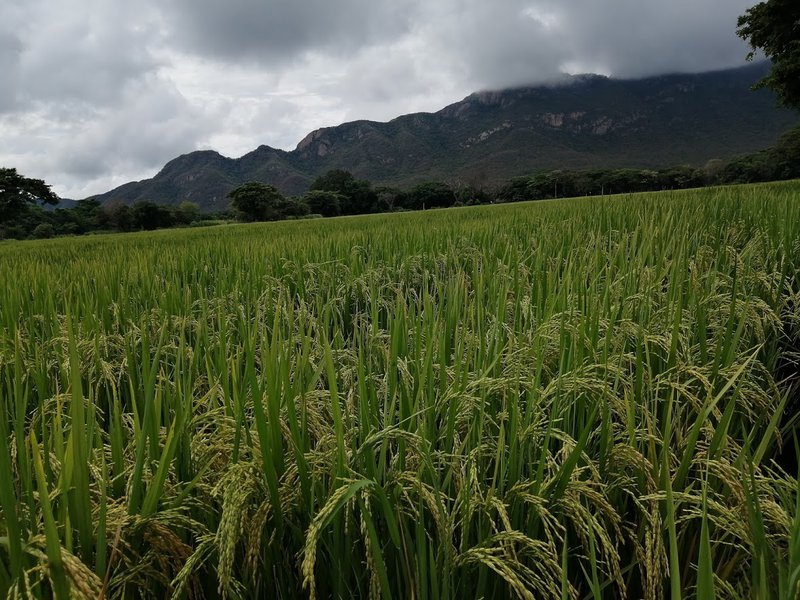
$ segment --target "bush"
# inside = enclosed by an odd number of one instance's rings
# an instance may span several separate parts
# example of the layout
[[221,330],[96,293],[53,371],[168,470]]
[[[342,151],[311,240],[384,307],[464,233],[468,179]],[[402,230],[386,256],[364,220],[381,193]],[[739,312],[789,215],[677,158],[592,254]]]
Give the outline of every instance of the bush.
[[54,237],[56,235],[56,231],[53,225],[49,223],[41,223],[35,227],[32,233],[32,237],[39,239],[45,239]]

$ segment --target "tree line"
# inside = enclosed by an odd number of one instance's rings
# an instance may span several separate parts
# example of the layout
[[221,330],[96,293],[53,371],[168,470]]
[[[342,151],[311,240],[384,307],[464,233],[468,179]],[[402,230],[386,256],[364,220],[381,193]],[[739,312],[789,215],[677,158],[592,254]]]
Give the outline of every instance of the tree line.
[[[0,200],[0,239],[41,239],[59,236],[78,235],[100,232],[127,232],[216,223],[225,215],[202,213],[196,204],[186,201],[177,206],[167,206],[145,201],[130,206],[120,203],[101,204],[97,199],[80,200],[68,208],[51,208],[60,201],[51,191],[50,194],[31,198],[23,202],[15,201],[12,209],[10,203]],[[0,198],[10,189],[3,185],[5,173],[14,169],[0,169]],[[41,185],[46,185],[40,180],[29,180]]]
[[233,212],[239,220],[248,222],[277,220],[291,218],[344,216],[446,207],[457,205],[488,203],[493,198],[489,192],[473,187],[463,187],[455,188],[443,182],[425,182],[406,190],[384,186],[373,186],[369,181],[358,179],[346,170],[334,169],[319,177],[311,184],[308,192],[300,197],[286,198],[273,186],[258,182],[246,183],[233,190],[229,195]]
[[246,183],[229,192],[230,210],[204,214],[195,203],[186,201],[177,206],[167,206],[144,201],[129,205],[117,202],[102,204],[92,199],[81,200],[69,208],[47,209],[45,205],[58,203],[58,198],[43,181],[25,178],[12,169],[0,169],[0,238],[28,239],[102,232],[126,232],[186,226],[200,226],[236,220],[246,222],[353,215],[559,198],[666,190],[800,178],[800,126],[783,136],[777,145],[770,149],[725,161],[712,159],[703,167],[680,166],[657,170],[633,169],[553,170],[516,178],[492,190],[473,186],[454,186],[442,181],[424,182],[407,189],[373,185],[344,170],[332,170],[317,178],[304,196],[286,197],[274,187],[260,182]]
[[657,170],[647,169],[600,169],[581,171],[555,170],[513,179],[499,190],[497,197],[499,201],[510,202],[568,197],[685,189],[709,186],[752,183],[800,178],[800,127],[796,127],[785,134],[775,146],[767,150],[745,155],[726,161],[715,159],[710,161],[703,167],[680,166]]
[[750,183],[800,178],[800,126],[784,135],[776,146],[767,150],[724,161],[716,159],[708,162],[704,167],[678,166],[659,170],[622,168],[578,171],[554,170],[515,178],[499,188],[488,190],[473,186],[452,186],[444,182],[426,182],[405,190],[385,186],[373,187],[368,181],[357,179],[345,170],[332,170],[315,180],[305,196],[297,198],[284,198],[274,186],[255,182],[247,183],[230,192],[231,205],[237,218],[243,221],[264,221],[311,216],[327,217],[473,205],[500,202],[514,202],[558,198],[685,189],[717,185]]

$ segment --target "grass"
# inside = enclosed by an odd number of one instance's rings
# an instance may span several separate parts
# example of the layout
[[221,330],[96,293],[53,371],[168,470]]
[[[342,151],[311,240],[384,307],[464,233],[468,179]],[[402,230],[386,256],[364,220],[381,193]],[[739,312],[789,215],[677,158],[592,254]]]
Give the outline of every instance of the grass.
[[781,184],[361,217],[4,244],[0,250],[0,457],[0,597],[136,598],[389,597],[401,598],[795,598],[800,580],[800,487],[796,455],[797,363],[800,346],[800,183]]

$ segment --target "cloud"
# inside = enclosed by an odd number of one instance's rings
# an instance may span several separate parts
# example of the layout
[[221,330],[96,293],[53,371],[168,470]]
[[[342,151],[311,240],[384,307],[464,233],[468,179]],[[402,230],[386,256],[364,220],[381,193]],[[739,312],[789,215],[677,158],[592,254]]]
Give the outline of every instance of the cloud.
[[175,0],[164,4],[163,9],[169,34],[179,45],[202,56],[223,60],[246,60],[272,66],[297,59],[308,51],[321,49],[341,56],[345,56],[367,44],[401,35],[410,26],[416,6],[416,0],[397,0],[380,2],[373,0],[227,0]]
[[170,157],[208,147],[236,157],[262,144],[291,150],[310,130],[360,118],[387,120],[405,113],[438,109],[477,90],[547,82],[566,72],[600,72],[620,77],[637,77],[676,71],[699,71],[741,65],[748,48],[735,35],[736,19],[753,0],[497,0],[336,0],[173,0],[169,2],[105,0],[30,0],[0,3],[0,165],[17,167],[22,173],[47,180],[62,195],[75,198],[101,192],[127,181],[152,176]]
[[44,179],[55,186],[56,192],[65,197],[79,198],[103,191],[159,169],[164,163],[178,155],[195,149],[213,132],[213,125],[220,117],[219,113],[192,105],[174,86],[153,74],[124,86],[119,92],[120,102],[112,107],[88,109],[83,104],[71,111],[60,105],[49,105],[20,117],[0,119],[0,131],[10,147],[16,150],[2,162],[26,167],[20,169],[25,175]]
[[433,43],[432,52],[452,65],[452,72],[458,73],[474,87],[499,88],[551,80],[568,71],[599,72],[619,77],[638,77],[669,72],[697,72],[742,65],[746,51],[745,44],[735,35],[736,19],[750,4],[752,0],[674,0],[670,2],[651,0],[507,0],[490,4],[481,0],[445,0],[427,8],[425,36]]
[[439,43],[439,56],[444,56],[457,65],[464,78],[475,88],[498,88],[554,79],[559,73],[559,59],[564,51],[557,33],[553,28],[548,16],[532,17],[528,3],[512,0],[501,4],[487,3],[476,0],[461,0],[453,3],[460,6],[455,22],[443,26],[429,25],[433,29],[427,36]]
[[16,90],[19,88],[20,73],[19,72],[19,56],[22,49],[22,45],[18,38],[9,32],[0,30],[0,73],[3,73],[4,84],[0,88],[0,113],[11,110],[17,106],[18,102]]
[[[0,9],[0,21],[6,24],[6,31],[0,30],[0,47],[5,67],[16,75],[13,87],[14,107],[18,109],[35,104],[50,103],[83,103],[94,106],[109,106],[121,102],[121,93],[127,83],[144,77],[160,67],[151,50],[157,45],[157,32],[153,26],[156,13],[139,7],[135,10],[126,4],[119,5],[101,0],[32,0],[24,5],[7,6]],[[13,52],[6,53],[6,44],[11,44]]]
[[156,169],[170,159],[196,145],[209,131],[209,116],[190,104],[177,90],[153,76],[135,86],[126,86],[122,93],[124,110],[115,109],[105,110],[86,122],[85,126],[80,128],[80,134],[69,143],[62,144],[54,158],[55,163],[65,166],[65,173],[93,178],[119,167]]
[[0,87],[0,114],[15,109],[18,104],[18,91],[21,85],[20,68],[20,59],[23,49],[23,45],[19,35],[19,28],[23,20],[23,13],[17,5],[0,5],[0,71],[3,81]]
[[638,77],[669,72],[697,72],[734,66],[742,63],[746,54],[746,44],[735,35],[737,17],[752,4],[752,0],[673,0],[666,2],[651,0],[608,0],[601,3],[591,0],[571,0],[567,2],[552,0],[539,0],[532,6],[537,10],[552,14],[558,23],[557,29],[566,54],[565,58],[578,64],[599,64],[616,77]]

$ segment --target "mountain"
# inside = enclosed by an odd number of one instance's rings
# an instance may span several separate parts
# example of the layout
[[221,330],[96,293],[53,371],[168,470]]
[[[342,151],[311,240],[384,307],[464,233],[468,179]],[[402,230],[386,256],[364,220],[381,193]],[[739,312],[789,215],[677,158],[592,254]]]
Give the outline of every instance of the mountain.
[[118,201],[129,203],[144,200],[173,205],[188,199],[206,211],[226,208],[228,191],[246,181],[262,181],[276,186],[285,194],[302,194],[317,176],[333,168],[345,169],[376,184],[403,187],[432,180],[489,186],[541,170],[616,167],[655,168],[681,164],[700,165],[713,158],[725,158],[770,147],[780,135],[799,121],[796,114],[777,107],[770,91],[751,92],[750,86],[767,72],[768,64],[762,63],[736,69],[698,74],[675,74],[636,80],[619,80],[593,75],[567,77],[555,84],[476,93],[437,112],[409,114],[387,122],[357,121],[313,131],[290,153],[263,145],[238,159],[225,157],[214,151],[195,151],[172,160],[152,179],[129,183],[95,198],[103,202]]

